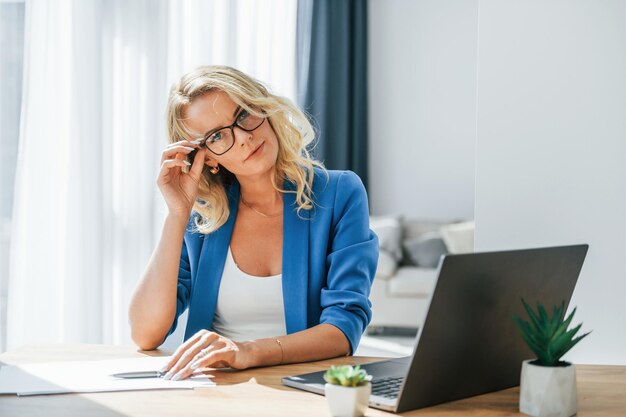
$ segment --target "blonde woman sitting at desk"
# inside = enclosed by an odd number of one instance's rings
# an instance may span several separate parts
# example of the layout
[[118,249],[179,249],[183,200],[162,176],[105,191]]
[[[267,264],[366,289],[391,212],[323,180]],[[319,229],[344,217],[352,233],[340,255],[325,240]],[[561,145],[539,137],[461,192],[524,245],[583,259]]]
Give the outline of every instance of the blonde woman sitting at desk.
[[315,134],[303,113],[288,100],[271,94],[262,84],[235,69],[221,66],[205,66],[188,73],[172,87],[167,110],[170,145],[162,152],[162,163],[157,182],[169,209],[160,240],[134,293],[129,313],[133,341],[143,350],[155,349],[175,330],[180,313],[189,309],[183,344],[177,349],[167,367],[166,379],[185,379],[197,369],[228,367],[238,369],[317,360],[353,354],[371,318],[371,305],[368,298],[378,259],[378,237],[370,230],[367,197],[362,181],[352,171],[326,171],[322,164],[310,157],[307,148]]

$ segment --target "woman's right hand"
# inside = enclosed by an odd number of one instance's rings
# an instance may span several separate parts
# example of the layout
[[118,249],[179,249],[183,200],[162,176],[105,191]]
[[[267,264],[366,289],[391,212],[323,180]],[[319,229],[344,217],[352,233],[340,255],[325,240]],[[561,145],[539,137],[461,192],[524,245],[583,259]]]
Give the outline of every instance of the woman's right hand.
[[184,140],[169,145],[162,153],[161,166],[157,182],[159,188],[165,200],[169,210],[169,214],[186,219],[188,219],[197,197],[199,184],[205,160],[205,154],[206,150],[202,148],[196,154],[188,172],[183,172],[183,168],[190,166],[185,157],[199,146],[189,141]]

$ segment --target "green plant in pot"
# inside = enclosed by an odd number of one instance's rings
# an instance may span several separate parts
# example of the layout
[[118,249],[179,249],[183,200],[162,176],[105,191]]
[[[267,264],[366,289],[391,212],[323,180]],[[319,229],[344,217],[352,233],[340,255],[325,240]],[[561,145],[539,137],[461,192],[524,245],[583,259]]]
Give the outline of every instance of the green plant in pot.
[[354,367],[349,365],[333,366],[325,373],[323,377],[326,382],[325,387],[325,395],[332,415],[338,417],[358,417],[363,416],[368,406],[371,390],[371,386],[370,382],[372,377],[363,369],[358,365]]
[[591,332],[576,336],[582,325],[582,323],[568,330],[576,309],[565,319],[565,303],[554,307],[550,316],[544,306],[538,303],[536,312],[522,298],[522,303],[530,321],[525,321],[518,316],[513,317],[522,333],[523,338],[537,358],[524,361],[522,365],[520,388],[520,412],[537,417],[569,417],[577,413],[576,380],[575,365],[561,360],[564,355]]

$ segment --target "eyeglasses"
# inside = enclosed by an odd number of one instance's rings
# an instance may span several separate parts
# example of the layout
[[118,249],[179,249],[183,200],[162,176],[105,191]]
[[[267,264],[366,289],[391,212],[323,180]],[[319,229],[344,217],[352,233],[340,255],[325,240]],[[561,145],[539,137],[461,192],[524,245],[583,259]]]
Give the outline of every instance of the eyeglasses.
[[237,127],[246,132],[250,132],[261,126],[265,120],[265,117],[261,117],[251,114],[243,108],[237,115],[234,122],[229,126],[224,127],[212,130],[205,135],[198,149],[205,147],[210,151],[216,155],[222,155],[231,149],[234,144],[234,128]]

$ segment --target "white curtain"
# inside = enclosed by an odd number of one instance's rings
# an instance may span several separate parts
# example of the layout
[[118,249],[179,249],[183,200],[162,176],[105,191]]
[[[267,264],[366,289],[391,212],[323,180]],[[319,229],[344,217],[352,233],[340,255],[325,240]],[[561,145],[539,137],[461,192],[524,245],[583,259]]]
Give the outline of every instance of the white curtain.
[[295,100],[295,47],[297,0],[222,0],[216,1],[194,0],[171,0],[169,6],[168,81],[173,82],[183,73],[203,64],[216,63],[234,66],[264,82],[275,92]]
[[6,338],[8,349],[35,342],[58,342],[130,344],[127,310],[130,297],[159,236],[165,206],[155,184],[162,147],[166,145],[164,117],[169,85],[187,71],[201,64],[231,64],[265,82],[279,94],[295,98],[295,32],[296,0],[272,1],[255,0],[221,1],[146,0],[31,0],[26,5],[23,95],[12,229]]

